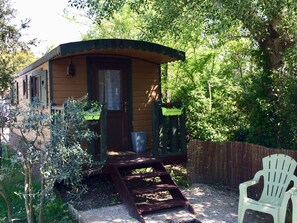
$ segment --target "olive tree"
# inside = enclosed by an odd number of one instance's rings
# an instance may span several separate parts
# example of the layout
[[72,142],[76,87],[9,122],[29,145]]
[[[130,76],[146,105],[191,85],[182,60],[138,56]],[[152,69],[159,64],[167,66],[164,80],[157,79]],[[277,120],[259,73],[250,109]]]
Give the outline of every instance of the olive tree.
[[[89,130],[87,123],[83,120],[83,111],[86,104],[83,100],[68,99],[65,103],[63,112],[56,113],[52,115],[42,108],[41,103],[35,100],[30,105],[23,107],[17,107],[11,111],[11,115],[16,118],[11,124],[11,129],[15,134],[20,136],[20,146],[15,149],[17,156],[16,160],[22,165],[24,180],[24,191],[21,193],[24,198],[27,220],[30,223],[37,222],[43,223],[43,217],[44,205],[51,198],[55,182],[63,181],[70,185],[76,193],[80,192],[83,188],[81,183],[82,175],[82,168],[83,164],[91,164],[91,157],[83,147],[83,142],[87,142],[97,136],[96,134]],[[34,179],[40,182],[41,188],[37,191],[33,186]],[[37,211],[39,211],[38,219],[36,216]],[[39,202],[38,206],[35,205]]]

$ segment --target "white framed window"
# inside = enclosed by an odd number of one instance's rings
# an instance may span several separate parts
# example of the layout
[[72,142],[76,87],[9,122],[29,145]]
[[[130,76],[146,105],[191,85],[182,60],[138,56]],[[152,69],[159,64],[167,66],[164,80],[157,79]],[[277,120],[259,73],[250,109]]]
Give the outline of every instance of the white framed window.
[[41,102],[43,106],[48,106],[48,102],[47,77],[47,70],[40,69],[33,72],[30,78],[30,97],[31,101],[35,98],[36,98]]
[[23,99],[28,99],[28,77],[26,74],[23,78],[22,84],[23,90]]

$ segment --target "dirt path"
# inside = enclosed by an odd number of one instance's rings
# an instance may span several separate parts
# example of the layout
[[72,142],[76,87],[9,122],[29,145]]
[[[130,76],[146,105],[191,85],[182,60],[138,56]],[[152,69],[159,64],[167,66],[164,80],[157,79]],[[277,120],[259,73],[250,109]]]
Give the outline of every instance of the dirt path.
[[[190,222],[190,220],[198,219],[203,223],[237,223],[237,217],[238,195],[236,192],[229,190],[217,188],[202,184],[196,184],[191,187],[183,190],[183,192],[195,209],[196,214],[192,215],[186,210],[181,208],[164,211],[147,215],[144,216],[147,223],[163,223],[186,222]],[[78,213],[81,217],[81,223],[114,223],[118,222],[125,223],[132,223],[139,222],[130,217],[125,207],[122,205],[118,205],[83,211],[79,211]],[[259,222],[264,223],[272,222],[270,216],[258,214],[254,212],[247,212],[244,222],[247,223],[255,223]]]

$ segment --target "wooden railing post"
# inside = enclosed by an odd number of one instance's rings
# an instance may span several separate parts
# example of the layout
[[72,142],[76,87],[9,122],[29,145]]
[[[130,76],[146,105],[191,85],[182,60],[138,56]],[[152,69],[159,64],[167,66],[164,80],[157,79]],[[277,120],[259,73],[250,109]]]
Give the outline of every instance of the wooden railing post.
[[100,118],[100,160],[101,162],[105,162],[107,158],[107,127],[106,123],[107,115],[107,109],[105,104],[103,104]]
[[161,133],[162,143],[163,148],[161,152],[162,152],[162,155],[167,155],[168,139],[168,131],[169,131],[168,127],[168,123],[167,118],[166,116],[161,115],[162,119],[162,125],[161,129],[162,129]]
[[179,135],[180,141],[180,146],[181,152],[185,153],[186,151],[187,144],[186,137],[186,113],[185,108],[183,108],[182,115],[180,117],[180,126],[179,124],[180,128],[180,137]]
[[170,125],[169,132],[170,144],[170,148],[172,152],[178,152],[179,149],[178,146],[177,142],[179,141],[178,138],[179,134],[178,121],[178,116],[169,116],[169,127]]

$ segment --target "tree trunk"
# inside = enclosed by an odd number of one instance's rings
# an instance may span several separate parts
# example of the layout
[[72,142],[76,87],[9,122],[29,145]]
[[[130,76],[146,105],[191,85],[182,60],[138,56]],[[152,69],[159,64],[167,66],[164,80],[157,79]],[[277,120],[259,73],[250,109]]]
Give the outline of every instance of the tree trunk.
[[24,162],[23,167],[25,176],[25,180],[24,185],[25,186],[24,191],[25,205],[27,218],[27,222],[30,223],[34,223],[34,214],[33,199],[33,195],[32,172],[32,166],[29,162],[25,161]]
[[271,23],[266,26],[267,33],[262,31],[262,34],[256,37],[260,47],[266,55],[265,54],[269,67],[270,71],[277,70],[281,68],[282,68],[284,64],[283,59],[285,53],[288,48],[294,44],[293,40],[292,40],[284,30],[284,25],[282,24],[282,20],[278,19],[275,18],[275,19],[271,21]]
[[284,42],[283,44],[282,39],[274,39],[270,37],[267,38],[260,41],[259,40],[259,45],[262,50],[264,53],[264,61],[265,59],[268,63],[268,66],[269,70],[277,70],[283,66],[283,56],[285,52],[286,48]]
[[43,176],[41,173],[41,189],[39,208],[39,216],[38,221],[39,223],[43,223],[43,210],[44,206],[45,192],[45,181]]

